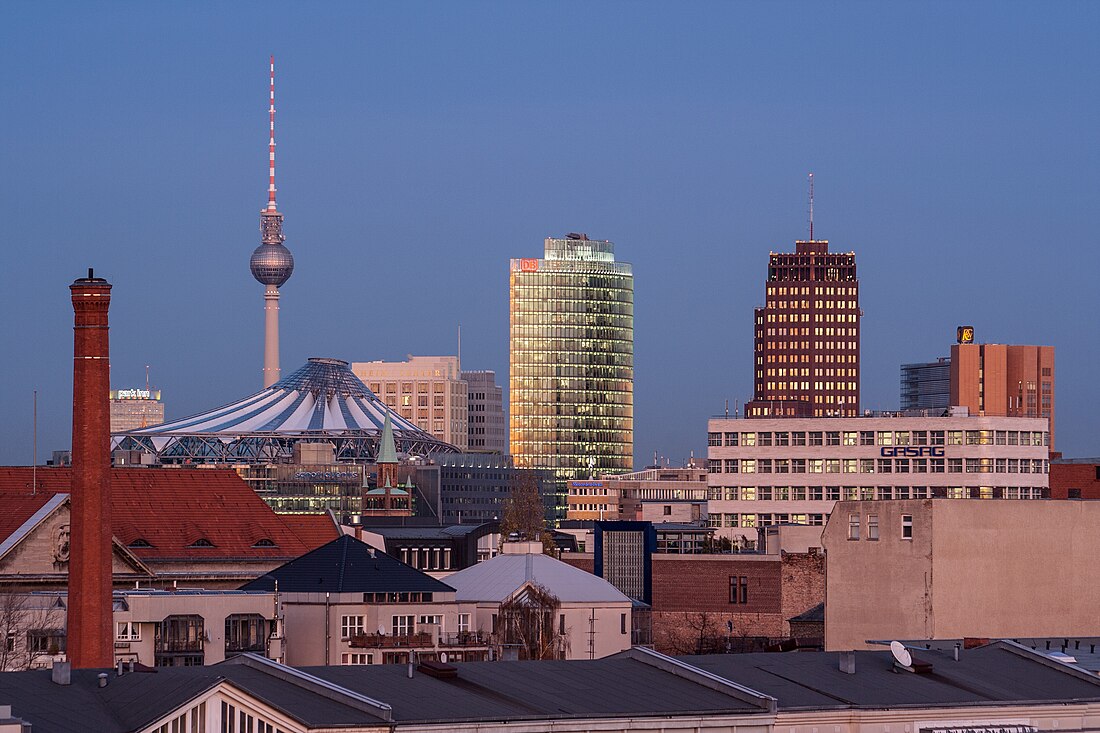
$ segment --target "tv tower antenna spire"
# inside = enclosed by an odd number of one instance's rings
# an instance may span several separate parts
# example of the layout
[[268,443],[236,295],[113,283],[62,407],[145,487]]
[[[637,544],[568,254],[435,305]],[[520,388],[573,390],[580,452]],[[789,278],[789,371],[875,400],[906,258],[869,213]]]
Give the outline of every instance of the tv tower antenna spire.
[[811,171],[808,176],[809,184],[809,240],[814,242],[813,223],[814,186],[814,175]]
[[270,211],[276,211],[275,162],[275,94],[274,71],[274,58],[272,54],[270,58],[270,95],[269,110],[270,126],[269,149],[269,196],[267,208]]

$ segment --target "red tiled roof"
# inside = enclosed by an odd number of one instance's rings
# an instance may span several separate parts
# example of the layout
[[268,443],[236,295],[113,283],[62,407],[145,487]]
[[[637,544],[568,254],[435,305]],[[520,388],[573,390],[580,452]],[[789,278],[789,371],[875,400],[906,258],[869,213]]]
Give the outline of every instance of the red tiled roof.
[[342,533],[329,515],[315,515],[279,515],[292,532],[301,540],[308,550],[313,550],[339,537]]
[[[148,543],[151,547],[130,547],[131,551],[140,559],[263,559],[296,557],[311,549],[233,470],[131,468],[111,468],[113,533],[123,545],[129,546],[139,539]],[[32,468],[28,467],[0,467],[0,540],[4,539],[34,512],[46,499],[30,496]],[[71,468],[41,468],[37,470],[38,494],[49,494],[69,492]],[[192,547],[199,540],[207,540],[214,547]],[[270,540],[275,546],[255,547],[262,540]]]

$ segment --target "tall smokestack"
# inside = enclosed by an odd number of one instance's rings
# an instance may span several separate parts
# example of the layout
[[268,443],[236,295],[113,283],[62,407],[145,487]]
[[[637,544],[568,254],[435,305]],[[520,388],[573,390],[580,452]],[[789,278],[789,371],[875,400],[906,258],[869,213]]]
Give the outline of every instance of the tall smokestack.
[[68,587],[67,654],[74,669],[110,668],[114,665],[112,599],[112,577],[110,493],[109,348],[108,314],[111,286],[105,279],[95,277],[90,268],[87,277],[78,279],[70,287],[74,313],[74,365],[70,553]]

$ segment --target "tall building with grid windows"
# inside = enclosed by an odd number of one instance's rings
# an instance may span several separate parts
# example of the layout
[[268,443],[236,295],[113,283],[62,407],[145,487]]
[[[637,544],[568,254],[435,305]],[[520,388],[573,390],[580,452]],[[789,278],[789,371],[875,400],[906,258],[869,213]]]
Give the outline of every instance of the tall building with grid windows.
[[754,397],[745,407],[745,417],[851,417],[859,414],[860,390],[860,327],[859,286],[854,252],[830,254],[828,240],[797,241],[795,253],[770,253],[765,306],[754,310]]
[[583,234],[570,234],[564,238],[547,238],[542,259],[512,259],[510,267],[510,448],[517,467],[550,469],[559,482],[561,508],[565,506],[565,481],[633,470],[633,277],[631,264],[615,261],[613,242],[592,240]]

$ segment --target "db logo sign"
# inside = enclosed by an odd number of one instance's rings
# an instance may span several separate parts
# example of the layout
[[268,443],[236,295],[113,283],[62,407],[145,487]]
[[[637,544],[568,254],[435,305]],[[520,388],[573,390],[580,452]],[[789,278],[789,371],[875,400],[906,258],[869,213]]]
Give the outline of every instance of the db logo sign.
[[521,259],[520,266],[521,272],[538,272],[538,259]]

